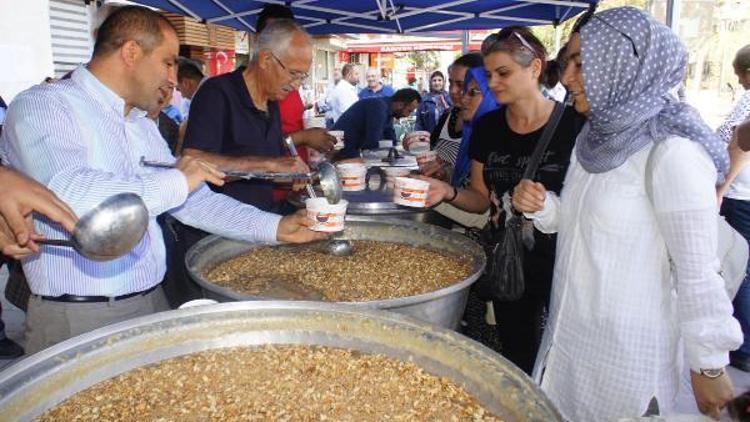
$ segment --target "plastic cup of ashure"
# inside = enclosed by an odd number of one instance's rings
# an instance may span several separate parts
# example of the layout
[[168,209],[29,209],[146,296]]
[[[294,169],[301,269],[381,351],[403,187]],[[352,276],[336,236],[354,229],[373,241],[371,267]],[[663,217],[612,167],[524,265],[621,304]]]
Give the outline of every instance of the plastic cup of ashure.
[[364,164],[360,163],[343,163],[336,166],[339,173],[339,177],[341,181],[343,190],[346,191],[361,191],[365,189],[366,176],[367,170]]
[[410,169],[405,167],[384,167],[383,170],[386,176],[386,182],[385,187],[390,190],[394,189],[395,183],[395,177],[404,177],[410,175]]
[[344,139],[345,133],[343,130],[331,130],[327,133],[336,138],[336,143],[334,147],[335,149],[340,150],[338,149],[343,149],[345,145],[344,143]]
[[314,231],[327,232],[335,232],[343,230],[348,201],[344,200],[340,200],[337,204],[330,204],[326,198],[309,198],[305,202],[308,218],[315,223],[310,229]]
[[412,207],[423,208],[425,207],[430,185],[428,182],[422,180],[406,177],[395,177],[394,197],[393,202],[400,205]]
[[416,154],[416,161],[420,168],[427,164],[435,161],[437,157],[437,152],[433,150],[428,150],[423,152]]
[[420,151],[413,151],[411,147],[415,144],[419,144],[422,145],[426,143],[427,145],[427,149],[429,149],[430,138],[431,136],[430,132],[424,131],[414,131],[405,135],[403,143],[407,150],[415,153]]
[[409,146],[408,151],[418,156],[418,154],[430,151],[430,143],[425,141],[416,141],[409,144]]

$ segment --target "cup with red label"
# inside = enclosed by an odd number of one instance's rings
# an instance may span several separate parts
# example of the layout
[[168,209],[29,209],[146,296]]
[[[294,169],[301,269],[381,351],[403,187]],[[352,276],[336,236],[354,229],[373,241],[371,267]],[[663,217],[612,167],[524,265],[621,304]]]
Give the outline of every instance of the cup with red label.
[[336,144],[334,145],[334,149],[339,150],[344,148],[345,144],[344,145],[344,140],[345,132],[341,130],[332,130],[328,131],[328,135],[329,134],[335,138],[336,138]]
[[367,169],[363,163],[343,163],[336,166],[342,186],[343,191],[361,191],[365,189],[366,185],[366,177]]
[[326,198],[310,198],[305,201],[308,218],[315,223],[309,228],[314,231],[327,232],[335,232],[343,230],[348,201],[342,199],[337,204],[330,204]]
[[394,194],[393,201],[397,204],[411,207],[424,208],[426,205],[426,201],[430,186],[428,182],[422,180],[406,177],[396,177],[395,180]]
[[386,189],[390,190],[394,189],[395,185],[395,181],[396,177],[404,177],[410,175],[410,169],[405,167],[384,167],[383,170],[386,176],[386,181],[385,185]]
[[[416,153],[425,148],[424,145],[426,145],[426,149],[429,149],[430,141],[430,132],[424,131],[414,131],[409,133],[404,136],[403,145],[405,149],[413,153]],[[416,147],[416,150],[413,149]]]
[[416,154],[416,160],[418,165],[421,171],[427,164],[436,161],[437,157],[437,152],[433,150],[428,150]]

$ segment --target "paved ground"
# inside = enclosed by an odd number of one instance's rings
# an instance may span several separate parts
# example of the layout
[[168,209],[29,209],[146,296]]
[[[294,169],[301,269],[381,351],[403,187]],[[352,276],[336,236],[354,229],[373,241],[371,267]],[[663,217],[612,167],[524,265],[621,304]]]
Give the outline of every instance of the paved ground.
[[[23,339],[23,325],[25,317],[25,313],[8,302],[3,295],[8,274],[7,270],[4,266],[0,271],[0,299],[3,309],[2,318],[6,325],[6,332],[9,337],[22,343]],[[737,394],[750,390],[750,373],[743,372],[730,367],[729,372],[733,380]],[[693,400],[690,396],[684,395],[680,400],[679,409],[680,413],[694,415],[698,413]],[[676,419],[668,418],[667,420],[671,422],[693,422],[704,421],[705,419],[696,416],[685,418],[681,417]],[[10,360],[0,360],[0,372],[7,366],[15,362]]]

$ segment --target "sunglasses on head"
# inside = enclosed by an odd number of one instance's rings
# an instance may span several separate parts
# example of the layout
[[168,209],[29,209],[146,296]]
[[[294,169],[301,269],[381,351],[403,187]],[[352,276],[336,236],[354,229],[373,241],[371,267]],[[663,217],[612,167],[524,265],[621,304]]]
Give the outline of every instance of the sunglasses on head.
[[593,18],[607,26],[617,32],[628,40],[631,44],[634,56],[639,59],[639,55],[634,40],[627,34],[610,23],[603,19],[599,16],[595,14],[596,9],[596,5],[591,6],[583,15],[581,15],[578,19],[574,25],[571,33],[580,33],[582,27],[586,25]]
[[514,37],[520,42],[523,47],[529,51],[532,55],[537,56],[536,52],[524,37],[518,32],[514,30],[505,32],[504,34],[502,30],[500,31],[489,35],[483,42],[481,47],[482,51],[489,49],[496,43],[506,41],[512,37]]

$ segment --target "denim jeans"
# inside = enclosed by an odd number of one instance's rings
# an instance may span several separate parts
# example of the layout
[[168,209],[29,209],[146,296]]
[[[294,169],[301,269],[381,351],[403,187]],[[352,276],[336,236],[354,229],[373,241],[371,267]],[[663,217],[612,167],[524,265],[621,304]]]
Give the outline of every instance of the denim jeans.
[[[750,277],[746,275],[733,301],[735,318],[739,321],[744,335],[744,341],[742,345],[735,353],[741,358],[750,358]],[[750,242],[750,201],[740,200],[728,198],[724,198],[721,208],[721,214],[725,216],[727,222],[747,240]]]

